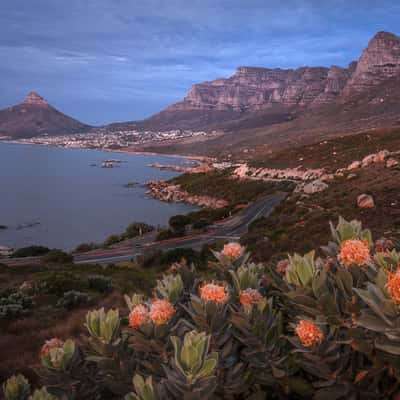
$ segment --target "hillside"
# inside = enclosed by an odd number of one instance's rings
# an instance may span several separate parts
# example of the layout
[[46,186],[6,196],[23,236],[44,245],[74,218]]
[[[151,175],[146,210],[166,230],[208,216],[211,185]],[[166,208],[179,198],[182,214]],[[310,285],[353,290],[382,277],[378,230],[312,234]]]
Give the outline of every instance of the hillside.
[[83,132],[88,131],[91,127],[76,120],[64,114],[53,107],[43,98],[36,93],[32,92],[27,96],[22,103],[2,110],[0,110],[0,136],[6,136],[14,139],[27,138],[46,134],[51,136]]

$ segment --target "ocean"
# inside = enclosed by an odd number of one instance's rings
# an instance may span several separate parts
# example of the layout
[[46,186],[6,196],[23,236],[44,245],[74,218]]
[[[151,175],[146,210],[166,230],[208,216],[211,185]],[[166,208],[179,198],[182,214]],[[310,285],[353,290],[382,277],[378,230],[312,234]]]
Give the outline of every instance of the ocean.
[[[164,203],[146,196],[143,184],[151,180],[172,178],[179,173],[148,167],[152,163],[180,165],[188,161],[183,158],[157,155],[145,155],[78,149],[47,147],[43,146],[0,142],[0,225],[5,225],[9,229],[0,229],[0,246],[18,248],[33,245],[38,245],[69,250],[83,242],[103,242],[109,235],[122,233],[131,222],[144,222],[157,226],[167,225],[169,218],[174,215],[190,212],[196,208],[184,204]],[[120,160],[111,168],[101,168],[102,162],[109,159]],[[132,186],[127,183],[138,183]]]

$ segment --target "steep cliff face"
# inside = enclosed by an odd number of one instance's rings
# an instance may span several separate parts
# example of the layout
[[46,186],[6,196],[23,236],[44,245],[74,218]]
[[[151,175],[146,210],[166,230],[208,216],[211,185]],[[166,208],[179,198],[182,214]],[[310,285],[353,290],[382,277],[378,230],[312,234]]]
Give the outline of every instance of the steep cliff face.
[[343,91],[343,97],[349,97],[374,87],[382,82],[400,74],[400,37],[388,32],[378,32],[371,40],[362,54],[355,70],[351,78],[347,83]]
[[348,69],[345,69],[340,67],[334,66],[329,69],[325,83],[324,90],[313,100],[312,104],[316,106],[328,104],[334,102],[340,94],[347,82],[350,77],[354,71],[354,65],[351,64]]
[[253,112],[270,108],[277,104],[286,107],[297,107],[318,106],[334,102],[340,94],[355,70],[356,63],[351,63],[348,69],[335,66],[329,68],[321,67],[304,67],[293,70],[289,69],[272,69],[252,67],[239,67],[233,77],[193,85],[184,100],[171,106],[163,111],[167,112],[198,110],[211,110],[245,112]]
[[346,68],[335,66],[329,68],[321,67],[302,67],[294,70],[290,69],[274,69],[251,67],[239,67],[232,77],[193,85],[185,98],[181,102],[171,105],[149,121],[157,120],[159,124],[166,120],[170,125],[175,122],[179,128],[181,116],[185,121],[188,125],[194,114],[197,121],[209,121],[211,113],[213,121],[229,116],[239,118],[244,114],[262,111],[272,112],[276,108],[281,114],[283,110],[296,110],[297,113],[307,109],[339,103],[347,100],[365,90],[378,85],[384,81],[400,74],[400,38],[393,34],[380,31],[369,43],[358,62],[354,61]]
[[51,135],[59,135],[73,133],[84,132],[91,128],[90,127],[62,113],[54,108],[42,97],[34,92],[30,92],[24,100],[24,101],[17,105],[6,109],[0,110],[0,136],[5,136],[13,138],[26,138],[44,134]]
[[194,85],[183,101],[168,107],[165,111],[188,110],[232,110],[241,112],[248,111],[256,111],[270,107],[277,103],[286,106],[304,106],[313,102],[325,89],[328,79],[329,69],[321,67],[305,67],[294,70],[288,69],[273,69],[250,67],[239,67],[232,77]]

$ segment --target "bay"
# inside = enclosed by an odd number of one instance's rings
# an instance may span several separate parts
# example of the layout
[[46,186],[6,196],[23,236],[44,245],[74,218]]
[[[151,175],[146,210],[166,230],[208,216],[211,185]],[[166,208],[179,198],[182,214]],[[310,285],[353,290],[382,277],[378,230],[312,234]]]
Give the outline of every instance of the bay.
[[[51,147],[2,142],[0,146],[0,225],[7,225],[8,229],[0,230],[0,246],[7,246],[15,248],[33,245],[41,245],[69,250],[84,242],[102,242],[111,234],[123,232],[130,222],[144,222],[154,225],[167,225],[170,216],[189,212],[195,208],[185,204],[165,203],[146,197],[143,184],[151,180],[172,178],[179,173],[148,167],[152,163],[180,165],[186,161],[182,158],[169,156],[116,153],[102,151]],[[102,162],[110,159],[121,160],[112,168],[101,168]],[[137,181],[135,185],[126,185]]]

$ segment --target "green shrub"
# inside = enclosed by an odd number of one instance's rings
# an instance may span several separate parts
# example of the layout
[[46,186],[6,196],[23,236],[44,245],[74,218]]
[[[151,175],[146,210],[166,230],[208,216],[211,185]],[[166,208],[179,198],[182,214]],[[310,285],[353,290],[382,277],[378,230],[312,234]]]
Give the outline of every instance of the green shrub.
[[175,232],[170,229],[167,229],[159,231],[156,237],[156,241],[161,241],[170,239],[182,236],[182,232]]
[[33,298],[27,295],[20,292],[15,292],[8,295],[3,295],[0,299],[0,319],[15,319],[29,313],[33,305]]
[[128,225],[124,234],[124,237],[128,239],[133,238],[152,231],[154,230],[154,227],[145,223],[137,222],[135,222]]
[[62,298],[57,302],[57,307],[61,307],[65,308],[69,310],[83,306],[86,306],[92,303],[92,298],[86,293],[73,290],[64,293]]
[[64,264],[71,263],[73,260],[73,256],[60,249],[52,249],[43,256],[42,261],[45,264],[49,263],[52,264]]
[[97,248],[97,245],[94,243],[82,243],[75,248],[74,252],[79,253],[83,252],[87,252],[93,250]]
[[103,293],[107,292],[112,290],[112,279],[103,275],[90,275],[89,274],[88,279],[89,288],[96,291]]
[[174,215],[176,216],[172,216],[169,220],[169,225],[175,233],[176,232],[182,234],[184,234],[186,226],[187,225],[191,222],[189,217],[185,215]]
[[110,246],[114,244],[118,243],[123,240],[123,236],[114,234],[112,235],[110,235],[104,242],[104,246]]
[[27,247],[18,249],[12,253],[11,257],[14,258],[32,257],[37,256],[42,256],[48,253],[50,250],[49,248],[41,246],[31,246]]
[[80,290],[88,288],[88,284],[77,276],[70,272],[53,272],[41,279],[38,283],[38,287],[41,292],[53,295],[60,297],[63,296],[64,292],[74,290]]

